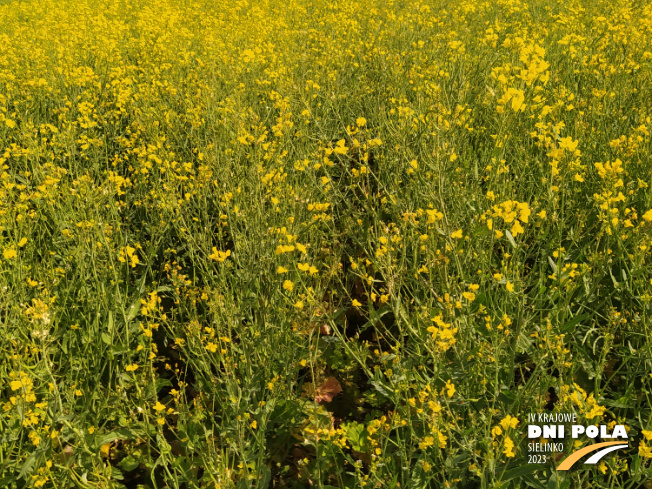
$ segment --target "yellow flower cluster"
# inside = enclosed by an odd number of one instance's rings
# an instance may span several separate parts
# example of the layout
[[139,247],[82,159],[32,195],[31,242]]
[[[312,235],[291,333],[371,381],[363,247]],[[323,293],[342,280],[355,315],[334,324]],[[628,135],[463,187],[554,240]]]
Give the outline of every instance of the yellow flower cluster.
[[494,220],[499,218],[506,225],[511,224],[509,231],[514,238],[525,231],[523,224],[527,224],[531,213],[531,209],[528,203],[509,200],[496,205],[492,206],[491,210],[483,214],[480,218],[486,221],[487,229],[495,231],[495,237],[498,239],[502,237],[504,233],[500,229],[495,229]]
[[457,327],[452,327],[450,323],[446,323],[443,319],[442,314],[431,318],[434,325],[427,328],[427,330],[431,335],[435,343],[437,350],[442,351],[446,351],[452,347],[456,342],[455,334],[459,331]]

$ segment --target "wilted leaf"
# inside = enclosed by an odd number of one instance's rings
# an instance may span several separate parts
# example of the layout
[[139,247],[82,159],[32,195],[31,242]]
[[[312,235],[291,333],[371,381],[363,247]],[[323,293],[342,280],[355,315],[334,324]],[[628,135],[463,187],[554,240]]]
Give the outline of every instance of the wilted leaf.
[[315,393],[315,402],[319,403],[324,401],[327,402],[331,402],[335,396],[341,392],[342,390],[341,386],[338,380],[333,377],[328,377],[321,386],[318,387]]

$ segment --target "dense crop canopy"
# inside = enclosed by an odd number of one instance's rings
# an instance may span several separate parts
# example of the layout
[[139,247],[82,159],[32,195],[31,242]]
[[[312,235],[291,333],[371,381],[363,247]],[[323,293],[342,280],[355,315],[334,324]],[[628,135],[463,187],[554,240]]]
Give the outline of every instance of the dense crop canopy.
[[[650,304],[652,300],[652,6],[641,0],[432,0],[420,1],[2,0],[0,8],[0,487],[350,488],[505,487],[639,487],[648,476],[652,457]],[[546,464],[528,465],[526,414],[547,411],[574,413],[583,424],[626,425],[630,448],[568,473],[554,471],[562,454],[549,454]],[[565,444],[565,454],[592,441],[583,438]]]

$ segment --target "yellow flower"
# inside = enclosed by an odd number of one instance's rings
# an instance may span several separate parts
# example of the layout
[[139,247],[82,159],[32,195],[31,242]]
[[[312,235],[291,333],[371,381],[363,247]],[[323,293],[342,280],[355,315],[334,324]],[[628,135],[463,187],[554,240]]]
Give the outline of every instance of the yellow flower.
[[[349,148],[347,147],[346,146],[346,142],[343,138],[337,142],[337,143],[334,149],[333,150],[334,153],[339,154],[346,154]],[[322,177],[322,179],[324,178],[326,177]]]
[[514,443],[509,436],[506,436],[504,440],[504,448],[503,452],[508,458],[512,458],[515,457],[514,447]]
[[126,372],[131,372],[135,371],[139,368],[137,364],[133,364],[126,366]]
[[353,299],[352,304],[355,307],[359,307],[363,305],[357,300],[357,299]]
[[100,455],[104,458],[108,458],[110,453],[111,443],[104,443],[100,448]]
[[440,449],[441,448],[445,448],[446,446],[447,441],[447,437],[442,433],[438,430],[437,429],[436,433],[438,437],[438,441]]
[[519,420],[517,418],[510,416],[512,415],[508,415],[502,420],[501,420],[500,424],[504,430],[506,430],[510,428],[515,428],[519,425]]
[[277,273],[280,274],[287,273],[288,271],[288,269],[282,266],[279,266],[277,269]]
[[208,256],[211,259],[220,262],[224,262],[231,254],[231,250],[227,250],[226,252],[220,251],[215,247],[212,247],[212,254]]
[[160,412],[166,409],[165,405],[164,405],[159,401],[157,401],[153,408],[156,412]]
[[651,447],[647,446],[645,442],[646,441],[641,441],[638,452],[640,457],[645,458],[652,458],[652,451]]
[[40,442],[40,437],[33,431],[31,431],[28,435],[34,446],[39,446]]
[[650,222],[652,221],[652,209],[651,209],[646,212],[642,216],[645,221]]
[[515,221],[510,231],[513,236],[515,237],[519,234],[523,233],[524,229],[521,225],[519,221]]
[[363,127],[366,125],[367,121],[364,117],[360,117],[356,119],[356,125],[359,127]]
[[18,243],[18,247],[22,247],[26,245],[28,241],[26,237],[25,239],[24,236]]
[[214,353],[217,351],[217,346],[216,344],[212,342],[208,342],[206,345],[206,349],[211,352]]
[[293,282],[289,280],[285,280],[283,283],[283,289],[284,289],[291,292],[293,289]]
[[242,51],[241,56],[242,60],[246,63],[250,63],[254,60],[256,55],[255,54],[253,50],[249,49],[244,49],[246,50]]
[[459,229],[451,234],[451,238],[457,239],[462,238],[463,234],[463,233],[462,229]]
[[423,441],[419,443],[419,449],[424,450],[433,445],[434,443],[434,437],[430,436],[426,436]]
[[512,292],[514,291],[514,284],[509,281],[506,282],[506,287],[507,291]]
[[8,260],[17,256],[17,252],[15,249],[11,248],[7,249],[5,249],[3,253],[4,258]]

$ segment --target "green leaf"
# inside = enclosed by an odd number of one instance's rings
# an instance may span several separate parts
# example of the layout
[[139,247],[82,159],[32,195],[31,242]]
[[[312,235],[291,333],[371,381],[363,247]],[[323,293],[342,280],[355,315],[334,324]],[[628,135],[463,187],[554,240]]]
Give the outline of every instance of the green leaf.
[[482,225],[483,226],[478,226],[474,229],[472,233],[474,237],[479,237],[479,238],[491,236],[491,232],[486,226]]
[[371,381],[370,383],[379,393],[388,398],[390,398],[391,394],[380,382],[376,381]]
[[268,488],[271,481],[271,472],[269,468],[265,465],[262,465],[260,468],[262,473],[259,484],[258,483],[258,488],[262,489],[266,489]]
[[[498,395],[497,400],[506,406],[510,406],[512,404],[516,401],[516,396],[512,391],[508,390],[503,390],[503,392],[502,392]],[[511,376],[511,371],[510,374]]]
[[107,333],[102,333],[101,336],[102,341],[106,344],[109,345],[113,344],[112,343],[111,339]]
[[615,408],[622,409],[629,409],[635,407],[632,405],[628,405],[626,401],[628,400],[624,397],[619,398],[621,399],[616,400],[606,399],[602,399],[601,401],[604,405]]
[[366,433],[365,426],[357,422],[352,422],[343,427],[346,434],[347,441],[351,444],[352,449],[359,452],[363,452],[366,441],[365,435]]
[[510,231],[509,230],[505,230],[505,234],[508,240],[514,249],[518,248],[517,247],[517,245]]
[[516,342],[516,347],[518,352],[528,352],[533,344],[534,342],[528,334],[523,331],[519,336]]
[[121,471],[116,467],[111,467],[111,478],[117,480],[124,480],[124,476],[123,476]]
[[160,392],[160,390],[164,387],[169,387],[173,385],[171,381],[167,379],[163,378],[158,378],[154,383],[149,385],[154,385],[156,393]]
[[525,464],[509,470],[505,472],[501,480],[506,482],[517,478],[521,478],[531,474],[538,470],[542,470],[542,466],[537,464]]
[[41,452],[35,452],[29,455],[23,464],[17,479],[23,478],[27,473],[31,471],[32,467],[36,464],[37,457],[41,455]]
[[558,484],[558,477],[557,472],[553,472],[550,478],[547,483],[546,488],[549,489],[555,489],[559,487]]
[[559,330],[563,333],[568,333],[574,331],[576,325],[580,322],[590,317],[590,313],[585,313],[583,314],[575,317],[563,325]]
[[458,466],[470,458],[469,454],[465,453],[460,455],[459,455],[452,459],[452,465],[454,466]]
[[129,323],[135,319],[139,312],[140,298],[137,298],[131,305],[128,309],[126,319],[127,323]]
[[117,440],[126,440],[130,438],[128,430],[122,429],[117,431],[106,434],[97,440],[97,446],[100,447],[108,443],[111,443]]
[[13,476],[7,476],[9,477],[0,478],[0,486],[11,487],[10,484],[10,483],[15,482],[16,478]]
[[112,346],[111,351],[114,355],[118,355],[127,353],[131,351],[127,346],[121,345],[116,345]]

